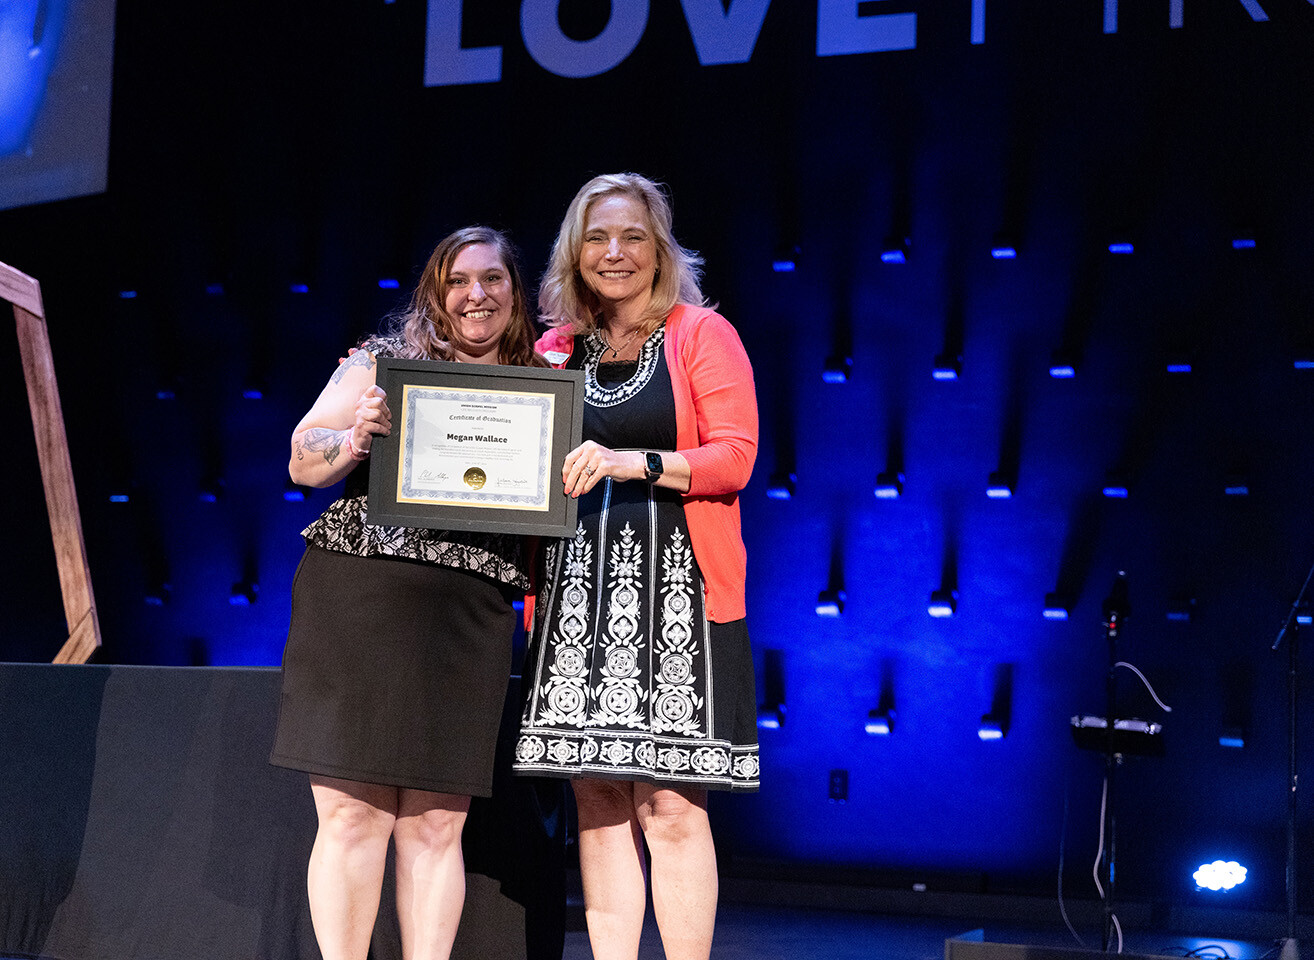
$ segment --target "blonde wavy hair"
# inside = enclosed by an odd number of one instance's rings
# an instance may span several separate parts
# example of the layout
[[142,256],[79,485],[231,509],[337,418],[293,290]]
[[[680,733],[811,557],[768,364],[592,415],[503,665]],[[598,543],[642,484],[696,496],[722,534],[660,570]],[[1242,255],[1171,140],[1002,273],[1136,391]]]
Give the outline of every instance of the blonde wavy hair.
[[698,254],[679,245],[673,236],[671,203],[663,186],[634,172],[595,176],[580,189],[568,208],[553,246],[547,270],[541,281],[538,300],[540,320],[553,327],[568,327],[574,335],[587,335],[597,329],[601,305],[581,277],[578,268],[588,213],[594,202],[607,196],[622,195],[640,202],[646,210],[657,253],[657,267],[649,307],[644,317],[648,333],[656,329],[677,303],[702,306],[706,302],[699,285],[703,260]]
[[484,244],[494,248],[506,269],[513,293],[512,316],[498,346],[498,362],[509,365],[546,366],[546,361],[534,351],[535,331],[529,316],[527,295],[514,246],[505,234],[489,227],[473,226],[458,230],[439,242],[429,258],[407,308],[390,319],[388,333],[405,341],[404,356],[413,359],[454,359],[457,350],[466,347],[455,318],[445,308],[445,298],[450,286],[450,273],[454,262],[461,250],[471,245]]

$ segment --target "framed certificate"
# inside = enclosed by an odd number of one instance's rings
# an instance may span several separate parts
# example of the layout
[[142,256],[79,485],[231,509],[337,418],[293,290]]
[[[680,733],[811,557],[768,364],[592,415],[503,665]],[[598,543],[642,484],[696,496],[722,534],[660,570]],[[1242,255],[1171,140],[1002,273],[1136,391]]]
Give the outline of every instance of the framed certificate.
[[564,494],[560,471],[566,454],[581,442],[584,392],[582,372],[526,367],[378,358],[377,381],[392,412],[392,433],[372,441],[367,521],[372,524],[567,537],[575,534],[577,502]]

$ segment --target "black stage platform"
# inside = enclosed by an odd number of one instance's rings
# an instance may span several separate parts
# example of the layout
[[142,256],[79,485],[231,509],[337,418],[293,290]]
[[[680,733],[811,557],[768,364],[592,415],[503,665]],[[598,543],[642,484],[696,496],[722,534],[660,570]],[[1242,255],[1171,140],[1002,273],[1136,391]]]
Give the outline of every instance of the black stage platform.
[[[305,775],[267,765],[277,706],[278,670],[0,664],[0,956],[93,960],[307,960],[319,957],[306,904],[305,869],[315,830],[315,815]],[[467,902],[453,957],[476,960],[557,960],[564,939],[564,783],[523,781],[500,773],[494,799],[474,802],[466,829]],[[389,877],[371,956],[376,960],[401,957]],[[499,750],[499,771],[506,771],[510,748],[512,689]]]

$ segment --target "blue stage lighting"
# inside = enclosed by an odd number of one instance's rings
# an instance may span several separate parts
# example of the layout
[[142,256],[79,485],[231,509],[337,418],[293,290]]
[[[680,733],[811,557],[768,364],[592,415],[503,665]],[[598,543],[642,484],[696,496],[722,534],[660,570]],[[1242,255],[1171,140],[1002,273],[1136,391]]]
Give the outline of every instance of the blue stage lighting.
[[136,290],[128,289],[119,290],[118,298],[126,300],[138,298],[138,293]]
[[800,248],[796,246],[786,246],[777,250],[772,262],[772,271],[779,273],[795,272],[798,268],[798,263],[800,252]]
[[991,499],[1010,499],[1014,493],[1014,482],[1002,472],[993,472],[989,476],[986,492],[987,497]]
[[894,236],[886,239],[883,245],[880,258],[883,263],[892,264],[906,264],[910,248],[910,238]]
[[130,496],[126,493],[111,493],[108,497],[109,503],[126,503],[130,502]]
[[161,386],[156,389],[155,396],[157,400],[172,400],[176,398],[176,390],[170,386]]
[[1188,374],[1193,372],[1193,365],[1191,361],[1183,358],[1177,358],[1166,362],[1166,372],[1170,374]]
[[997,260],[1006,260],[1018,258],[1018,251],[1016,243],[1005,233],[998,233],[994,238],[991,244],[990,251],[991,257]]
[[208,296],[217,297],[223,296],[225,292],[225,286],[221,283],[208,283],[205,288],[205,292]]
[[161,582],[149,586],[144,596],[144,601],[148,606],[162,607],[167,605],[171,597],[171,586],[169,583]]
[[1314,615],[1308,605],[1302,605],[1297,611],[1296,618],[1296,622],[1301,625],[1311,625],[1314,621]]
[[1070,613],[1070,603],[1055,593],[1046,594],[1043,610],[1043,617],[1048,620],[1057,621],[1065,621],[1069,619]]
[[1244,882],[1248,873],[1247,868],[1234,861],[1217,860],[1211,863],[1201,865],[1192,875],[1198,888],[1216,891],[1230,890]]
[[242,390],[242,398],[250,400],[256,400],[263,399],[264,395],[263,389],[257,386],[249,385]]
[[256,602],[259,591],[259,585],[251,581],[244,581],[233,584],[229,599],[230,604],[236,606],[249,606]]
[[1049,375],[1055,379],[1071,379],[1077,376],[1077,365],[1075,359],[1067,351],[1056,351],[1052,356],[1049,368]]
[[1308,355],[1304,355],[1294,359],[1293,363],[1294,369],[1301,370],[1309,370],[1314,369],[1314,356]]
[[928,604],[928,612],[930,616],[937,618],[949,618],[955,614],[958,597],[957,591],[945,590],[941,589],[932,592]]
[[1112,241],[1108,246],[1108,250],[1111,254],[1126,255],[1134,254],[1134,244],[1126,240]]
[[308,488],[294,483],[290,478],[285,481],[283,496],[284,500],[290,502],[302,502],[306,499]]
[[778,259],[772,261],[772,268],[774,272],[782,273],[787,272],[794,272],[797,268],[796,262],[792,260],[784,260]]
[[1224,492],[1227,496],[1243,497],[1250,495],[1250,488],[1248,482],[1241,478],[1231,478],[1226,481]]
[[852,358],[847,356],[839,357],[833,356],[826,359],[823,369],[822,378],[825,383],[846,383],[851,376],[853,365]]
[[797,476],[793,473],[778,472],[771,475],[766,492],[768,498],[780,500],[791,500],[796,492]]
[[1124,499],[1129,497],[1129,488],[1126,481],[1117,477],[1111,477],[1106,482],[1102,488],[1102,495],[1107,498]]
[[993,741],[1002,740],[1005,735],[1005,731],[1000,722],[988,714],[981,718],[978,728],[978,736],[981,741]]
[[878,474],[874,488],[874,496],[879,499],[897,499],[901,496],[905,479],[904,473],[886,472]]
[[294,294],[305,294],[309,293],[309,286],[304,283],[293,283],[289,285],[289,291]]
[[1193,597],[1175,599],[1166,611],[1166,619],[1171,622],[1179,622],[1186,623],[1191,621],[1196,601]]
[[399,289],[400,285],[399,280],[392,278],[380,278],[378,281],[378,287],[381,289],[391,289],[389,290]]
[[757,718],[757,728],[762,729],[779,729],[784,725],[786,711],[785,704],[763,704],[758,707]]
[[869,713],[864,728],[866,733],[873,736],[887,736],[891,734],[894,720],[893,710],[872,709]]
[[962,368],[962,355],[944,353],[937,356],[934,361],[932,371],[932,378],[939,381],[956,381],[961,376]]
[[816,615],[824,617],[838,617],[842,615],[845,606],[846,596],[845,591],[836,589],[834,590],[824,590],[819,593],[815,607]]
[[1232,239],[1231,244],[1233,250],[1252,250],[1257,248],[1257,240],[1251,236],[1247,235],[1245,236],[1238,236]]
[[1241,749],[1245,747],[1245,732],[1241,728],[1229,727],[1222,732],[1219,737],[1219,745],[1226,748]]

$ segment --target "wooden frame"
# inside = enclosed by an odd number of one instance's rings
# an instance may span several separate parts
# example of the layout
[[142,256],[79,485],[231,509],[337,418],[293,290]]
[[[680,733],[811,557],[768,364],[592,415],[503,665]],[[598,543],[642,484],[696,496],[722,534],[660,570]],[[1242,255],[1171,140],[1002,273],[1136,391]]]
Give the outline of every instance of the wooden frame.
[[52,662],[59,663],[85,663],[101,644],[101,639],[65,430],[45,316],[38,281],[0,261],[0,296],[13,305],[20,351],[30,406],[69,636]]

